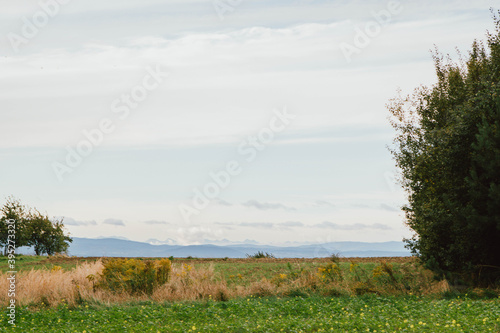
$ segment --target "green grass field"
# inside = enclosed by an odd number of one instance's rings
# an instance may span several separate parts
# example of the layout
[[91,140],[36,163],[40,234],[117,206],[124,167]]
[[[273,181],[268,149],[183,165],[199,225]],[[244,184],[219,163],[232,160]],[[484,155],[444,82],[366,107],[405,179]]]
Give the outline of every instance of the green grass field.
[[395,332],[500,332],[500,300],[479,300],[465,299],[441,300],[417,297],[387,297],[363,296],[359,297],[317,298],[264,298],[252,297],[224,302],[213,301],[161,304],[148,303],[107,307],[82,305],[72,309],[62,305],[55,309],[47,309],[39,311],[19,310],[16,329],[8,326],[6,314],[2,314],[0,331],[41,332],[210,332]]
[[[280,259],[244,259],[182,258],[176,258],[172,261],[174,266],[180,266],[184,264],[199,267],[206,267],[213,266],[215,271],[230,283],[232,282],[246,285],[251,282],[265,278],[270,279],[279,274],[285,274],[290,273],[289,263],[295,271],[302,270],[315,270],[321,265],[330,262],[329,258],[299,259],[294,258]],[[74,268],[79,264],[86,262],[94,262],[100,258],[92,257],[88,258],[74,257],[62,257],[30,256],[18,255],[16,258],[16,267],[17,271],[41,270],[46,269],[51,270],[54,266],[58,266],[65,270],[70,270]],[[359,262],[360,266],[369,270],[373,269],[376,263],[374,258],[341,258],[341,262],[342,267],[347,267],[352,259]],[[376,261],[387,261],[393,263],[397,269],[399,264],[408,262],[412,258],[406,257],[398,257],[394,258],[377,258]],[[0,271],[6,273],[9,269],[7,263],[7,257],[0,256]]]
[[[87,283],[87,298],[75,298],[76,288],[84,288],[85,272],[78,285],[69,280],[77,275],[70,275],[84,263],[96,264],[99,258],[51,257],[19,256],[15,264],[20,274],[31,272],[32,284],[24,287],[26,303],[16,307],[16,328],[9,324],[6,310],[1,313],[0,331],[35,332],[334,332],[500,332],[500,299],[493,291],[485,293],[477,290],[464,291],[459,294],[431,288],[424,293],[413,292],[434,283],[430,275],[411,258],[343,258],[337,263],[343,279],[334,274],[325,278],[321,269],[333,263],[329,258],[303,259],[203,259],[194,258],[174,259],[174,280],[165,294],[119,297],[114,301],[91,291],[91,285]],[[203,292],[185,293],[191,300],[166,301],[169,288],[206,288]],[[391,266],[392,277],[381,270],[383,262]],[[0,258],[1,270],[6,271],[5,258]],[[223,298],[216,296],[220,289],[229,296]],[[59,288],[60,296],[53,296],[52,291]],[[72,303],[68,305],[66,296],[72,298]],[[404,286],[414,288],[405,291]],[[24,289],[22,281],[18,288]]]
[[[64,257],[56,257],[38,256],[16,255],[15,262],[17,272],[18,271],[27,271],[33,269],[37,270],[40,269],[50,269],[56,265],[61,267],[66,270],[74,268],[79,264],[88,261],[94,262],[99,258]],[[0,256],[0,272],[6,272],[10,270],[7,263],[8,258],[4,256]]]

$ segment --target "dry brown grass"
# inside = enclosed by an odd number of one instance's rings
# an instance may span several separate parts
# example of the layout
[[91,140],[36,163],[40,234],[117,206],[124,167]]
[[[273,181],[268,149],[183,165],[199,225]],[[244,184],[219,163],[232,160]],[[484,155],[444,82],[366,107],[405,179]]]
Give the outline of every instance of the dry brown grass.
[[227,283],[214,272],[213,266],[199,268],[197,269],[190,265],[184,265],[173,267],[171,279],[164,285],[157,289],[152,295],[152,299],[156,301],[168,301],[191,300],[209,299],[226,300],[235,296],[234,292],[228,288]]
[[[358,273],[344,269],[341,278],[326,279],[316,268],[288,274],[279,274],[271,279],[264,278],[250,283],[228,283],[219,272],[214,272],[214,264],[201,263],[197,268],[190,262],[184,261],[173,266],[170,280],[155,290],[152,295],[131,295],[124,293],[116,293],[98,287],[98,281],[104,267],[101,260],[81,263],[71,270],[55,269],[50,270],[40,269],[17,273],[16,300],[19,305],[37,307],[44,306],[53,307],[63,303],[72,306],[86,302],[98,304],[111,304],[150,300],[159,302],[172,301],[207,300],[211,299],[222,301],[236,297],[311,294],[334,296],[339,295],[354,295],[362,293],[393,294],[410,293],[441,293],[449,289],[447,282],[436,282],[432,280],[432,274],[419,266],[413,261],[405,259],[400,261],[401,265],[397,279],[386,273],[385,280],[379,280],[374,271],[369,270]],[[6,306],[9,299],[7,273],[0,275],[0,303]],[[330,262],[326,260],[325,265]]]
[[[16,301],[21,305],[29,305],[36,304],[50,306],[54,306],[64,301],[69,305],[75,305],[79,299],[78,292],[84,297],[91,300],[95,295],[91,295],[92,291],[92,284],[86,277],[92,274],[98,274],[102,269],[102,263],[98,261],[93,263],[84,263],[69,271],[60,270],[34,270],[18,273],[16,284]],[[8,300],[7,292],[8,286],[6,282],[7,274],[1,274],[0,279],[0,303],[7,304]]]
[[[69,271],[60,270],[33,270],[26,272],[22,272],[17,275],[16,288],[16,300],[19,305],[38,306],[48,306],[53,307],[63,303],[72,306],[82,302],[88,302],[105,304],[120,303],[145,300],[164,301],[196,300],[203,299],[225,300],[238,296],[237,292],[228,288],[226,282],[218,277],[214,272],[213,267],[195,269],[193,266],[185,265],[173,268],[171,279],[164,285],[158,288],[151,297],[144,295],[131,295],[123,293],[116,293],[96,287],[96,283],[103,269],[102,261],[97,261],[93,263],[84,263]],[[7,291],[8,287],[7,273],[0,275],[0,304],[7,305],[9,300]],[[91,279],[92,275],[96,280]]]

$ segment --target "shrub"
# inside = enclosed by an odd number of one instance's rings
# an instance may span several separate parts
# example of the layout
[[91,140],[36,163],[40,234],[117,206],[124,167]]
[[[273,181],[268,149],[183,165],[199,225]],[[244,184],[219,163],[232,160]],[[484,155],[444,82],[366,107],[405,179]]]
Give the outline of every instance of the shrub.
[[280,273],[282,274],[279,274],[274,277],[273,277],[271,281],[278,286],[278,287],[284,283],[288,280],[288,278],[287,274],[286,274]]
[[337,263],[331,262],[318,268],[318,275],[322,280],[333,281],[342,281],[343,279],[342,273],[340,268],[338,264]]
[[165,258],[156,261],[156,279],[159,285],[162,285],[168,282],[169,277],[172,270],[171,260],[169,259],[165,259]]
[[172,267],[169,259],[165,259],[143,262],[145,261],[134,259],[109,259],[103,263],[104,267],[98,285],[100,287],[115,292],[123,292],[131,294],[138,294],[143,293],[151,295],[157,287],[166,283],[169,279]]
[[298,270],[294,269],[294,268],[290,262],[289,263],[288,261],[287,266],[289,273],[288,272],[289,277],[294,279],[300,277],[301,275],[304,271],[304,267],[302,267],[298,264],[297,263]]
[[329,258],[331,262],[338,264],[340,261],[340,253],[332,253]]
[[367,282],[371,283],[370,274],[367,273],[365,269],[364,269],[356,262],[351,262],[349,268],[350,275],[352,280],[358,282]]
[[258,251],[258,252],[252,255],[246,254],[247,258],[257,259],[266,258],[274,259],[276,257],[271,253],[260,251]]

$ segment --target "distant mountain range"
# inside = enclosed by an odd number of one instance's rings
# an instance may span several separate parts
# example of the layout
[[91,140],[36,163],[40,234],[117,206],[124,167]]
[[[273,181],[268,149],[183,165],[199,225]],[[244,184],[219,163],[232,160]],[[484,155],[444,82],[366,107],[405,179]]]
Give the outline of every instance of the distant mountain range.
[[209,244],[201,245],[169,245],[165,244],[155,245],[148,243],[112,238],[91,239],[74,237],[69,249],[69,254],[73,256],[91,257],[167,257],[171,256],[176,257],[223,258],[245,258],[247,254],[253,254],[259,251],[271,253],[278,258],[302,258],[325,257],[335,253],[343,257],[376,257],[409,256],[410,252],[404,248],[404,243],[395,241],[375,243],[355,242],[337,242],[296,246],[275,246],[252,244],[242,244],[220,245]]

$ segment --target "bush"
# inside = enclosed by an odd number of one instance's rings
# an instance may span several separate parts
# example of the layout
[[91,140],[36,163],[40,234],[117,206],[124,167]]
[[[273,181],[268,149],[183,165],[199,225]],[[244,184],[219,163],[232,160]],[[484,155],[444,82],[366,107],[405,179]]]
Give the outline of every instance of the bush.
[[252,255],[246,254],[247,258],[257,259],[266,258],[274,259],[276,257],[271,253],[260,251],[258,251],[258,252]]
[[319,267],[318,270],[318,275],[322,280],[333,281],[342,281],[343,279],[342,272],[338,264],[333,262]]
[[340,258],[340,253],[332,253],[329,258],[333,263],[339,264],[340,262],[341,256]]
[[104,267],[97,286],[115,292],[123,292],[131,294],[135,294],[144,293],[150,296],[156,288],[166,283],[170,276],[172,268],[170,259],[165,259],[150,261],[145,261],[134,259],[108,259],[103,263]]
[[288,278],[287,274],[285,274],[281,273],[271,279],[271,283],[272,282],[278,286],[278,287],[284,283],[287,282]]

